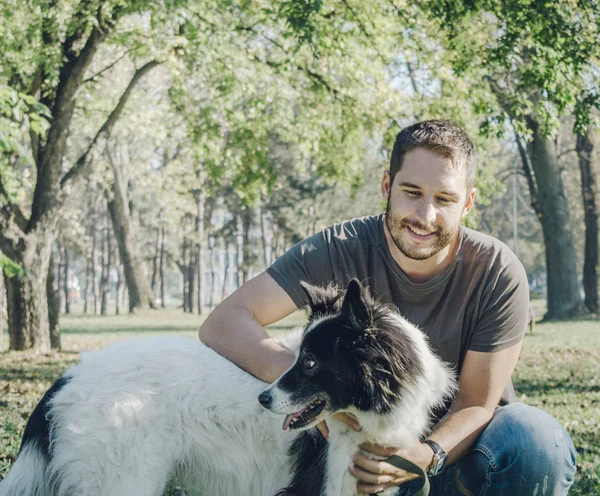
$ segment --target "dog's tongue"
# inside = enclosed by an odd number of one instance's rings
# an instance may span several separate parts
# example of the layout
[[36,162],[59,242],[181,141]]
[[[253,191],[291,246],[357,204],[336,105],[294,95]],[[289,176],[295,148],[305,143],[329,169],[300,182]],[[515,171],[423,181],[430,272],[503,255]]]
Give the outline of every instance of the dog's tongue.
[[295,418],[299,417],[301,412],[297,412],[288,415],[285,417],[282,428],[284,431],[288,429],[290,422]]

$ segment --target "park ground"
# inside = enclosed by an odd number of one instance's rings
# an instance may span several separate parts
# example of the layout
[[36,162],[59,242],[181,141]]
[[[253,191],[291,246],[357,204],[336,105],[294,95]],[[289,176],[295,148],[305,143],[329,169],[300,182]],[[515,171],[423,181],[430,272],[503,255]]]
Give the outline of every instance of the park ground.
[[[571,495],[600,495],[600,320],[579,320],[559,323],[538,323],[526,336],[522,354],[514,376],[515,386],[521,401],[545,409],[561,421],[573,438],[578,454],[578,469]],[[6,333],[0,337],[0,479],[5,476],[16,457],[27,418],[45,391],[69,365],[77,362],[80,351],[96,349],[115,341],[134,337],[164,334],[182,334],[195,336],[201,320],[200,316],[185,314],[174,310],[141,312],[136,315],[109,316],[65,315],[61,318],[63,350],[46,355],[9,352]],[[302,312],[298,312],[272,328],[272,332],[283,332],[301,323],[304,317]]]

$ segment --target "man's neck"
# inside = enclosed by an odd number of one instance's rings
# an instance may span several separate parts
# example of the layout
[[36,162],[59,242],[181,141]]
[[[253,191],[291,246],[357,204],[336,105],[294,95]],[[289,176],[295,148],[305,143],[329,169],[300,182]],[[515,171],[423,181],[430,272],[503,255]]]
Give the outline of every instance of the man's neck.
[[424,283],[431,279],[448,267],[454,259],[456,255],[460,234],[459,230],[451,243],[433,256],[424,260],[415,260],[404,255],[396,245],[388,229],[386,222],[384,220],[384,230],[388,247],[393,258],[400,268],[412,282],[419,283]]

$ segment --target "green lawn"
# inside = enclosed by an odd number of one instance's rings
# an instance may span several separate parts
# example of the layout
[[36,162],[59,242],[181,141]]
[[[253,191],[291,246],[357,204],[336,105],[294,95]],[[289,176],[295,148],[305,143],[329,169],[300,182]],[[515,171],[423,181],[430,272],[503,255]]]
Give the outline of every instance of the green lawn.
[[[577,478],[570,495],[600,495],[600,321],[577,321],[573,322],[537,324],[533,332],[527,335],[522,356],[515,374],[515,387],[523,402],[546,409],[563,423],[572,436],[579,454]],[[202,320],[197,316],[183,314],[179,311],[150,311],[134,315],[100,317],[79,315],[63,316],[61,320],[63,351],[43,356],[27,353],[7,352],[8,340],[6,335],[0,337],[0,479],[4,476],[17,455],[21,436],[28,416],[46,389],[71,364],[77,361],[79,351],[98,348],[116,340],[128,339],[134,336],[171,333],[195,335]],[[303,322],[303,312],[298,312],[271,329],[275,332],[285,330]]]

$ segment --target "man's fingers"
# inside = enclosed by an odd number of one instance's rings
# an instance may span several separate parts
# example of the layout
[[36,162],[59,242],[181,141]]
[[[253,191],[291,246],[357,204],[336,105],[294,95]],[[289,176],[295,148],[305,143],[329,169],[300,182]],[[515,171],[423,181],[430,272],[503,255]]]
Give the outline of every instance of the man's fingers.
[[399,448],[382,446],[366,442],[360,445],[360,448],[364,450],[374,454],[378,456],[383,456],[388,457],[397,454]]
[[361,468],[370,473],[375,474],[385,474],[397,476],[402,476],[407,473],[403,470],[399,469],[387,463],[382,461],[374,460],[367,458],[361,455],[357,454],[354,458],[354,465]]
[[390,475],[386,475],[374,474],[366,471],[354,465],[349,468],[350,473],[362,483],[365,483],[377,485],[389,483],[395,479]]
[[338,413],[334,415],[336,419],[344,423],[349,426],[356,431],[360,431],[362,428],[361,426],[355,417],[350,414],[346,413]]
[[323,421],[316,425],[317,430],[318,430],[321,434],[325,440],[327,440],[329,431],[327,425],[325,421]]

